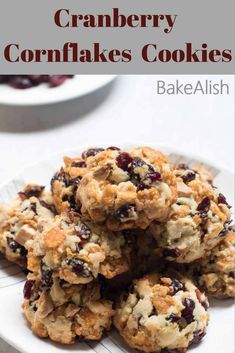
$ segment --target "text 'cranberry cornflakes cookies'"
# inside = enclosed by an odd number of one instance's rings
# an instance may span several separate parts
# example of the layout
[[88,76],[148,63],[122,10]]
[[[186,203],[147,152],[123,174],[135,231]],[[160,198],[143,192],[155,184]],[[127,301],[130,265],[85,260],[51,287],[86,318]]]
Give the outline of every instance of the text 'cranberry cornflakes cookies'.
[[133,288],[122,295],[117,305],[114,323],[116,327],[129,346],[140,350],[144,352],[159,352],[163,349],[176,350],[184,352],[190,344],[199,342],[205,335],[209,317],[207,310],[208,308],[208,302],[206,296],[197,289],[190,281],[185,278],[178,279],[158,274],[151,274],[133,282]]
[[147,147],[133,149],[127,152],[114,148],[99,152],[94,156],[88,157],[86,161],[87,171],[78,185],[76,198],[77,202],[81,204],[81,212],[87,218],[97,222],[105,222],[108,228],[116,231],[122,229],[139,228],[146,229],[153,220],[162,221],[166,219],[169,213],[170,207],[176,198],[176,179],[174,175],[172,166],[165,155],[159,152]]
[[111,278],[129,270],[129,248],[122,234],[118,233],[114,235],[112,232],[103,227],[90,222],[84,223],[76,213],[72,212],[60,215],[51,220],[44,221],[39,224],[37,233],[35,237],[32,241],[27,243],[28,255],[28,269],[34,273],[38,273],[47,280],[49,280],[49,274],[56,273],[60,279],[72,284],[85,284],[90,282],[100,274],[107,278]]
[[112,302],[101,298],[99,282],[93,282],[86,285],[72,285],[60,279],[53,273],[50,286],[45,286],[45,282],[39,279],[35,279],[33,274],[29,275],[24,288],[24,295],[25,299],[23,305],[24,314],[31,326],[32,331],[37,335],[44,338],[48,337],[52,340],[64,344],[73,344],[77,335],[81,339],[100,340],[104,332],[110,329],[114,312],[112,308]]
[[7,259],[20,265],[25,266],[26,262],[27,251],[25,247],[27,242],[35,236],[37,228],[38,222],[44,219],[52,219],[54,216],[56,211],[54,206],[52,197],[50,192],[45,191],[44,187],[36,185],[27,185],[22,192],[19,192],[18,198],[9,205],[6,205],[2,214],[2,217],[0,229],[0,251],[5,255]]
[[171,207],[170,213],[166,222],[158,223],[152,223],[149,230],[156,240],[159,246],[162,250],[162,255],[168,260],[183,263],[188,263],[201,258],[223,240],[223,238],[229,229],[231,220],[230,208],[225,198],[213,184],[208,179],[205,173],[201,174],[197,171],[181,165],[174,172],[177,179],[177,200]]

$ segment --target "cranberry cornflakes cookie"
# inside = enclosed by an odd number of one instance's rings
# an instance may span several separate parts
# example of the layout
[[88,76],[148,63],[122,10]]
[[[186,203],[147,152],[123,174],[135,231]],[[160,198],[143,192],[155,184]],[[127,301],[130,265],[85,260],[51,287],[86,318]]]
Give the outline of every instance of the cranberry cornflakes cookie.
[[109,330],[114,312],[112,308],[112,302],[101,298],[99,285],[96,281],[85,285],[72,285],[60,279],[54,273],[51,279],[51,286],[45,285],[45,282],[34,278],[34,274],[30,274],[24,288],[24,295],[25,299],[23,305],[23,310],[26,317],[31,326],[32,331],[40,337],[44,338],[48,337],[52,340],[64,344],[70,344],[74,343],[76,337],[92,340],[99,340],[105,331]]
[[81,220],[78,214],[71,212],[69,213],[60,215],[51,220],[44,221],[39,224],[37,234],[32,241],[27,243],[28,255],[28,269],[35,273],[39,273],[41,277],[49,278],[53,271],[57,274],[60,279],[72,284],[76,284],[89,283],[100,274],[107,278],[111,278],[121,273],[128,271],[129,267],[129,247],[121,233],[114,234],[104,227],[90,222],[85,222]]
[[200,286],[201,286],[211,295],[219,299],[222,299],[231,297],[235,297],[235,232],[229,232],[226,236],[221,243],[220,243],[214,248],[212,250],[209,257],[203,258],[199,265],[195,267],[199,269],[199,274],[197,279]]
[[36,185],[27,185],[22,192],[20,192],[17,199],[12,203],[4,208],[4,214],[2,211],[0,230],[0,250],[6,257],[10,261],[18,263],[20,265],[25,265],[27,252],[25,246],[26,242],[35,236],[38,222],[43,219],[52,219],[56,213],[52,198],[51,193],[44,190],[44,187]]
[[139,228],[146,229],[153,220],[164,221],[168,216],[170,208],[176,198],[176,179],[173,173],[172,166],[167,157],[160,152],[147,147],[134,148],[127,152],[114,148],[101,151],[94,156],[90,156],[86,160],[87,171],[82,178],[78,186],[76,198],[77,202],[81,204],[81,213],[87,218],[99,223],[104,221],[108,228],[116,231],[122,229]]
[[155,237],[159,247],[162,251],[162,255],[168,260],[180,263],[189,263],[204,256],[208,251],[212,249],[223,240],[223,238],[229,229],[230,221],[230,207],[225,198],[211,182],[208,182],[209,178],[204,172],[202,175],[197,172],[182,165],[174,171],[177,181],[177,191],[178,197],[175,203],[171,206],[171,210],[167,222],[163,223],[152,223],[149,230],[151,234]]
[[178,279],[157,274],[150,274],[138,280],[134,281],[133,289],[123,295],[118,303],[114,320],[114,324],[122,336],[130,346],[139,350],[146,352],[159,352],[163,349],[176,350],[183,352],[187,349],[190,344],[199,342],[204,336],[209,317],[207,312],[208,306],[208,302],[206,296],[202,293],[188,280],[184,278]]

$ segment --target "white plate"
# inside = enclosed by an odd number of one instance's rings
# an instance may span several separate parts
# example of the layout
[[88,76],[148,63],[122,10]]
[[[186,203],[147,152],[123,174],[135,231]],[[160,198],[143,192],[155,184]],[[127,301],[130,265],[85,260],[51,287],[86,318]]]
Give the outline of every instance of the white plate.
[[54,88],[50,88],[47,84],[42,84],[38,86],[24,90],[18,89],[13,88],[6,84],[0,84],[0,104],[15,105],[38,105],[55,103],[76,98],[92,92],[98,89],[111,82],[117,75],[76,75],[71,79],[66,80],[65,83],[60,86]]
[[[53,343],[48,340],[40,339],[33,335],[26,322],[21,311],[22,295],[24,276],[20,273],[18,267],[9,263],[0,257],[0,336],[6,341],[21,352],[26,353],[58,353],[58,351],[65,353],[79,351],[85,351],[89,353],[120,353],[137,352],[129,349],[115,331],[113,331],[99,343],[90,342],[86,343],[81,343],[77,342],[72,346],[61,346]],[[221,301],[213,300],[211,302],[210,315],[211,319],[208,328],[207,334],[204,340],[200,344],[189,349],[189,352],[200,353],[232,353],[233,349],[234,335],[234,321],[233,300],[227,300]],[[15,177],[6,184],[0,187],[0,203],[7,202],[13,198],[26,182],[33,182],[49,185],[49,181],[54,172],[61,166],[63,155],[75,156],[79,154],[89,146],[85,146],[76,150],[53,156],[23,170]],[[232,172],[220,169],[217,165],[200,160],[216,175],[216,182],[227,197],[229,202],[233,205],[234,186],[233,184],[234,176]],[[182,161],[194,164],[199,159],[192,156],[186,156],[174,150],[160,146],[160,149],[170,155],[172,159]],[[126,144],[123,147],[127,148],[137,144]]]

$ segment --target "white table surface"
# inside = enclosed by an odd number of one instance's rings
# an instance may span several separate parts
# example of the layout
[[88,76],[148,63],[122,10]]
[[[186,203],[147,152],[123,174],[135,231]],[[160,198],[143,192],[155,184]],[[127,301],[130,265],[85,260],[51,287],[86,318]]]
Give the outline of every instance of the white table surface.
[[[112,84],[88,96],[64,103],[38,107],[16,107],[0,106],[0,182],[3,182],[21,167],[34,162],[56,152],[75,148],[80,144],[98,145],[105,141],[123,141],[134,140],[142,142],[150,141],[166,145],[174,146],[189,153],[195,154],[216,162],[216,163],[233,171],[234,167],[234,76],[130,76],[121,76]],[[223,79],[225,83],[230,84],[230,95],[220,95],[168,96],[159,96],[156,92],[156,80],[163,79],[171,83],[177,78],[183,82],[194,82],[199,79],[205,79],[217,81]],[[15,353],[16,351],[0,340],[0,353]]]

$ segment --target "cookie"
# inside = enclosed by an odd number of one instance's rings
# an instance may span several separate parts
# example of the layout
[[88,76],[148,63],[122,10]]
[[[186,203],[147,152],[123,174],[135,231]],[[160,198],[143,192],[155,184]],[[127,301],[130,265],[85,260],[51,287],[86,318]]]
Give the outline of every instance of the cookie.
[[163,223],[151,223],[149,231],[155,238],[162,253],[162,256],[168,260],[180,263],[189,263],[201,258],[209,251],[222,241],[230,226],[230,207],[227,202],[226,199],[212,183],[208,181],[210,177],[206,176],[204,171],[202,175],[197,170],[187,169],[186,165],[182,165],[173,171],[177,179],[177,192],[178,196],[176,202],[171,206],[171,210],[167,221]]
[[34,278],[34,274],[30,274],[24,288],[24,295],[25,299],[23,305],[23,309],[25,316],[29,323],[33,332],[38,336],[44,338],[48,337],[53,341],[65,344],[70,344],[74,343],[76,336],[82,339],[97,340],[101,339],[104,332],[109,330],[114,312],[112,308],[112,302],[101,298],[100,289],[99,284],[95,281],[86,285],[70,284],[60,279],[53,273],[50,287],[46,286],[44,282]]
[[173,173],[171,164],[165,155],[158,151],[147,147],[135,148],[127,152],[116,149],[109,149],[101,151],[94,156],[89,156],[86,160],[87,169],[80,182],[77,188],[76,200],[81,206],[81,211],[84,217],[98,223],[105,223],[108,228],[115,231],[122,229],[126,229],[139,228],[146,229],[152,221],[164,221],[168,216],[170,208],[176,198],[176,179]]
[[52,219],[56,211],[52,201],[51,193],[44,190],[44,187],[36,185],[27,185],[21,193],[20,191],[16,200],[12,203],[4,207],[4,213],[1,212],[0,231],[0,251],[5,255],[8,260],[16,263],[22,266],[26,265],[26,259],[27,251],[25,247],[26,242],[35,237],[38,221],[45,219]]
[[197,343],[204,337],[208,320],[208,302],[206,296],[195,287],[190,280],[184,278],[178,279],[154,273],[134,281],[133,287],[128,293],[124,293],[117,305],[116,312],[114,319],[114,324],[122,336],[130,347],[146,352],[159,352],[163,349],[176,350],[183,352],[187,349],[190,344]]
[[200,262],[199,266],[195,266],[196,270],[199,269],[197,278],[198,284],[204,288],[207,292],[209,294],[219,299],[222,299],[231,297],[235,297],[235,232],[229,232],[222,242],[217,245],[211,252],[209,256],[205,258]]
[[91,222],[84,222],[77,213],[71,211],[57,216],[53,219],[43,221],[39,223],[37,233],[33,240],[27,243],[28,255],[28,270],[42,274],[53,271],[57,273],[59,278],[73,284],[81,284],[89,283],[100,274],[107,278],[112,278],[121,273],[128,271],[129,267],[129,247],[121,233],[114,234],[103,226],[97,225]]

